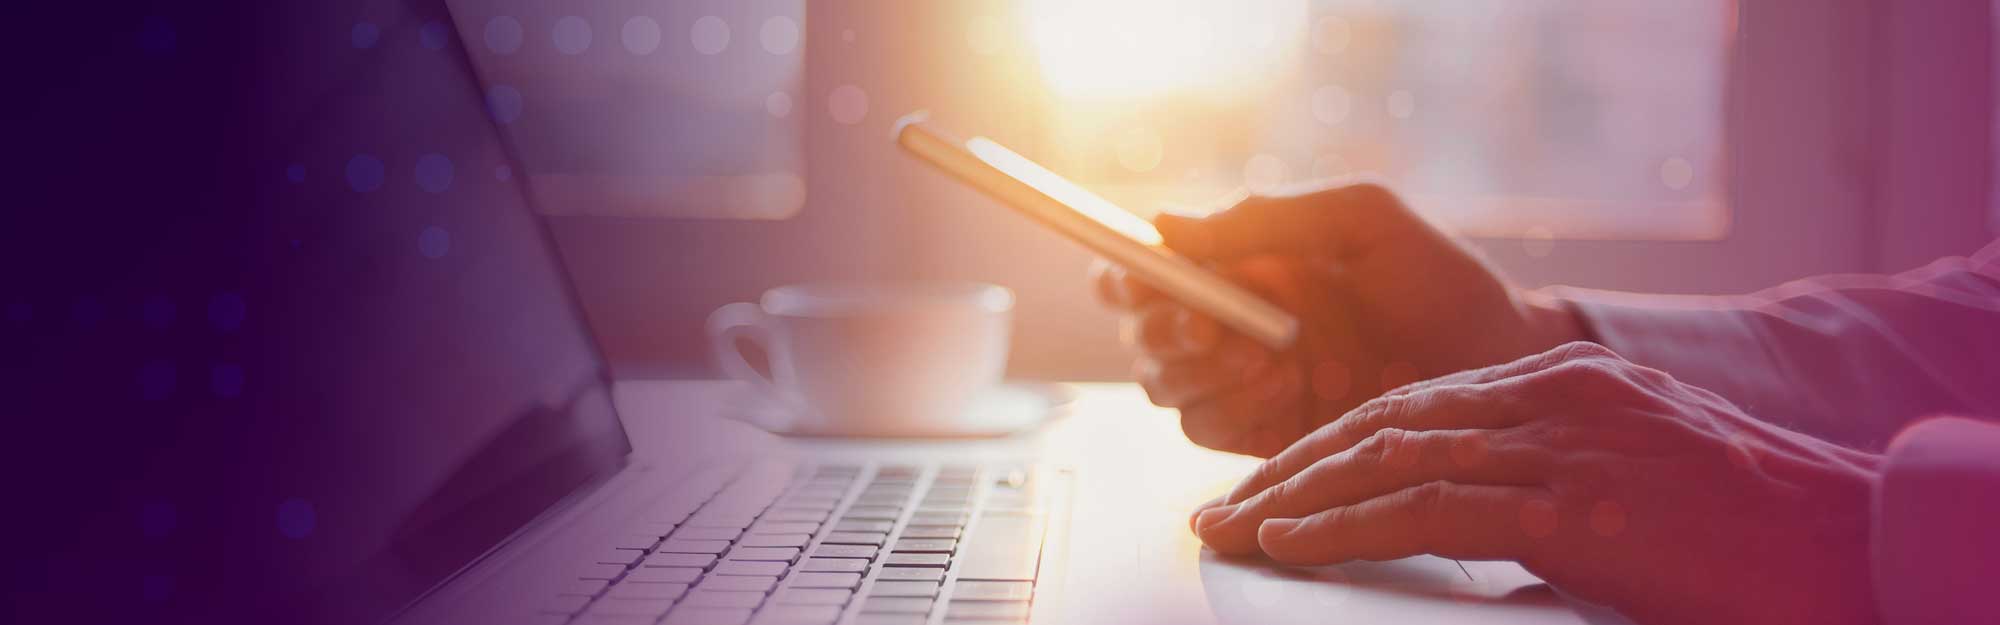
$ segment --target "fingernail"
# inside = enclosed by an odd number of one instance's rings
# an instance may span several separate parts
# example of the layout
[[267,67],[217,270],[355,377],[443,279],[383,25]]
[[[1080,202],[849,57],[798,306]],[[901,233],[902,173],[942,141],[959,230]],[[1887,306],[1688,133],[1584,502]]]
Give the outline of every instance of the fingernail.
[[1291,533],[1302,523],[1302,519],[1279,518],[1265,519],[1259,528],[1259,537],[1280,536]]
[[1235,512],[1236,506],[1222,506],[1205,510],[1198,514],[1194,524],[1194,529],[1197,534],[1201,534],[1228,517]]

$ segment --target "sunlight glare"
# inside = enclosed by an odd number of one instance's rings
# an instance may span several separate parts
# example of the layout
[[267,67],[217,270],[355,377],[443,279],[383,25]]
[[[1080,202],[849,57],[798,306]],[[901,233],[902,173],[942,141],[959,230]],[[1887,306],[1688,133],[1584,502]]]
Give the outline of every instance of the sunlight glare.
[[1050,171],[999,144],[984,137],[974,137],[966,142],[966,146],[977,158],[1019,180],[1047,196],[1072,208],[1095,221],[1145,245],[1155,246],[1163,244],[1163,238],[1155,227],[1145,219],[1128,211]]
[[1302,0],[1264,0],[1240,3],[1199,0],[1031,0],[1024,6],[1036,55],[1046,80],[1060,95],[1090,98],[1139,98],[1184,90],[1238,86],[1273,79],[1296,44],[1305,34],[1306,3]]

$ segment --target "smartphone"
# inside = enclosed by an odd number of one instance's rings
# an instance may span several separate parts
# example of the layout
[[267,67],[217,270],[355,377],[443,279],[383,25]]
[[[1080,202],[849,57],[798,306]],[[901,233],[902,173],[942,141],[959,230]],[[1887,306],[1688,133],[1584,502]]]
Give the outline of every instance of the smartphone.
[[901,117],[894,127],[894,140],[902,149],[1110,260],[1169,297],[1276,351],[1291,347],[1299,331],[1296,317],[1247,289],[1166,248],[1158,231],[1146,220],[1065,179],[983,136],[962,140],[933,126],[923,110]]

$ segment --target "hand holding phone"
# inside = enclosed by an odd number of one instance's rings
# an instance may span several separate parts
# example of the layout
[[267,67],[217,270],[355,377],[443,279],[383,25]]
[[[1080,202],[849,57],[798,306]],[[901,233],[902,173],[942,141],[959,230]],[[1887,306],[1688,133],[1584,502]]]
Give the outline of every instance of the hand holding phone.
[[1206,315],[1274,350],[1288,349],[1298,336],[1298,321],[1293,315],[1244,288],[1162,246],[1160,236],[1150,223],[984,137],[962,140],[931,125],[924,111],[904,116],[895,126],[894,137],[900,147],[1025,215],[1114,262],[1170,298]]

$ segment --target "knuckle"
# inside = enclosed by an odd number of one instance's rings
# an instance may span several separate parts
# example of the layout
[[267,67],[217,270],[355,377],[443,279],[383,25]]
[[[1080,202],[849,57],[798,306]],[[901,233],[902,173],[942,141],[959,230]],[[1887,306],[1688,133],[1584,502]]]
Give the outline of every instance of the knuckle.
[[1614,352],[1600,344],[1588,341],[1573,341],[1555,348],[1551,353],[1560,361],[1584,360],[1589,359],[1618,358]]

